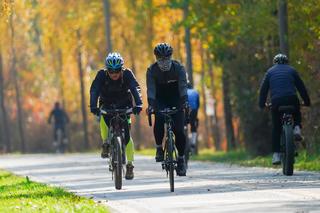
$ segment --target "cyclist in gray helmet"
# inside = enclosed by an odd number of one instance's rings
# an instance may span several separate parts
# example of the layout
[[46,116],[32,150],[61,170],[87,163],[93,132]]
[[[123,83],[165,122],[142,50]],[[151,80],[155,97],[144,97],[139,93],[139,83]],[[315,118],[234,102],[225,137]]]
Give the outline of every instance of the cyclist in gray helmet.
[[[149,106],[148,111],[159,110],[169,107],[175,107],[180,109],[188,106],[187,85],[186,73],[184,67],[177,61],[171,58],[173,50],[169,44],[165,43],[159,43],[154,49],[154,54],[156,58],[156,62],[150,65],[147,71],[147,93]],[[173,122],[173,129],[175,136],[178,153],[177,171],[177,175],[182,176],[186,176],[186,170],[184,162],[184,156],[186,140],[184,133],[184,112],[181,110],[172,116]],[[164,135],[164,117],[160,114],[156,113],[155,116],[154,133],[156,144],[156,162],[162,162],[164,158],[164,154],[162,142]]]

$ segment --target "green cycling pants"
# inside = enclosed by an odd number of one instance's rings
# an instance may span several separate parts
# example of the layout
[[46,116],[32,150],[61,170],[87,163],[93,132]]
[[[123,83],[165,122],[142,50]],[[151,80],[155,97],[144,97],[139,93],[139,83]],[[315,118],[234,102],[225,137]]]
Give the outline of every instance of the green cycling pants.
[[[130,165],[130,163],[132,164],[134,160],[134,144],[131,136],[130,133],[131,118],[129,118],[127,124],[123,125],[125,126],[125,138],[126,150],[126,154],[127,160]],[[105,116],[101,116],[100,123],[100,127],[101,137],[103,141],[103,142],[107,141],[109,128],[108,127],[110,122],[110,118]]]

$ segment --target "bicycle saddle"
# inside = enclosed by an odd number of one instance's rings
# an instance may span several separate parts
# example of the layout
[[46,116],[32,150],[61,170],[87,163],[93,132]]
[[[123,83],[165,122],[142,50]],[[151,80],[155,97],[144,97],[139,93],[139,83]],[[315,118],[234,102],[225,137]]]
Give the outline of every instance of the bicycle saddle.
[[278,110],[280,112],[293,113],[295,111],[295,107],[292,105],[289,105],[285,106],[280,106]]

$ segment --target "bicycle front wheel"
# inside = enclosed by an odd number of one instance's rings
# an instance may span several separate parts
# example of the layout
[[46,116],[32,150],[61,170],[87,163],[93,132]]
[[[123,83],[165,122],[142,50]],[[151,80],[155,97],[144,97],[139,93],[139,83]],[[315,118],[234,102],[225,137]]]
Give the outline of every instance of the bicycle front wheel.
[[173,192],[174,192],[174,166],[173,151],[174,146],[173,137],[173,132],[169,133],[168,142],[167,140],[168,146],[168,150],[167,148],[168,155],[169,173],[170,187],[170,191]]
[[283,128],[282,138],[285,146],[284,153],[282,161],[283,165],[283,174],[289,176],[293,175],[294,165],[294,158],[295,154],[294,147],[294,142],[293,129],[291,125],[284,125]]
[[117,136],[115,144],[115,148],[114,153],[115,151],[114,166],[114,174],[115,188],[119,190],[122,188],[122,157],[121,142],[121,138]]

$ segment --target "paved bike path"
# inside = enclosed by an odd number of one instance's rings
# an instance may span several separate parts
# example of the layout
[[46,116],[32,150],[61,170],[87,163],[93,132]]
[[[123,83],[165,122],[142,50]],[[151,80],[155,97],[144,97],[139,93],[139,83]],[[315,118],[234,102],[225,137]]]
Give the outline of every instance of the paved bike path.
[[135,180],[123,180],[123,190],[115,190],[111,175],[106,166],[106,160],[100,159],[98,154],[84,154],[54,155],[38,154],[36,155],[8,155],[0,156],[0,168],[4,168],[20,175],[27,176],[33,180],[63,187],[79,195],[88,197],[107,205],[115,212],[167,212],[290,212],[320,212],[320,173],[304,172],[297,172],[291,177],[282,176],[281,169],[247,168],[222,164],[191,162],[187,177],[175,177],[175,192],[169,192],[169,182],[164,171],[162,171],[160,164],[154,162],[152,157],[136,156],[135,167]]

